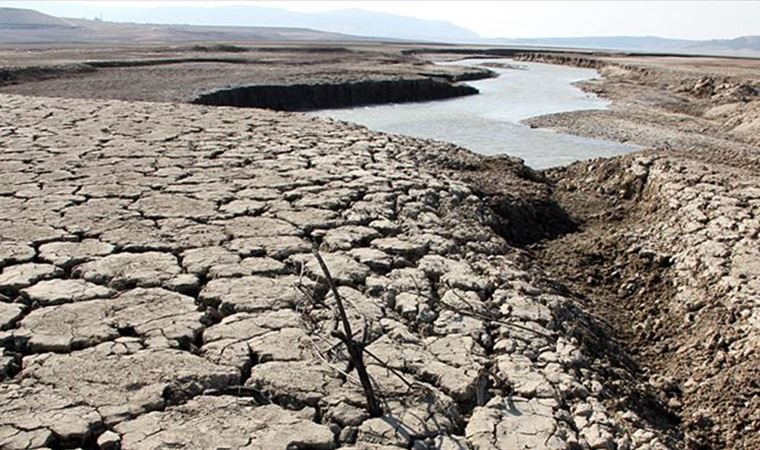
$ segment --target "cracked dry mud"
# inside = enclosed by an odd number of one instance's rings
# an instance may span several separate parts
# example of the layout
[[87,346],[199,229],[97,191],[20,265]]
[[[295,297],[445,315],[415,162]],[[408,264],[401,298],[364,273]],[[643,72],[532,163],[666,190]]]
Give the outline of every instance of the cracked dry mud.
[[[33,98],[3,94],[0,110],[0,169],[0,379],[0,448],[157,448],[338,449],[656,449],[678,447],[678,431],[662,424],[667,412],[615,345],[597,324],[572,295],[527,261],[529,254],[502,238],[520,233],[492,226],[497,215],[483,192],[437,168],[443,153],[466,167],[474,157],[452,146],[371,132],[365,128],[293,114],[173,104]],[[350,321],[369,338],[367,365],[383,407],[381,417],[368,417],[362,391],[338,341],[331,336],[334,303],[310,250],[318,244],[346,302]],[[518,165],[504,183],[514,182],[515,191],[543,185]]]

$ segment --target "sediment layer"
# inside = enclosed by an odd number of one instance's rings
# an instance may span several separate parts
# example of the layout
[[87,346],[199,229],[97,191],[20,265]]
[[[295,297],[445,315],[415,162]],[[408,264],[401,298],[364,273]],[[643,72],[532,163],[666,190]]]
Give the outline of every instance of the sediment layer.
[[388,103],[398,103],[435,100],[477,94],[478,90],[474,87],[431,78],[359,81],[328,84],[324,83],[306,84],[266,85],[242,86],[218,90],[199,95],[191,103],[218,106],[253,107],[285,111],[300,111]]

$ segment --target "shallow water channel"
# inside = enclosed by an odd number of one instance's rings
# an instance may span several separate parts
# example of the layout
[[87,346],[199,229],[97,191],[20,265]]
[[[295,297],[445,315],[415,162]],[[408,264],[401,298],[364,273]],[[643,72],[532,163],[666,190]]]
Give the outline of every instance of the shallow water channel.
[[535,63],[516,62],[509,59],[471,59],[449,63],[461,65],[475,65],[485,63],[509,64],[520,68],[490,68],[500,74],[497,78],[466,82],[480,90],[480,94],[453,99],[427,102],[383,105],[315,111],[316,115],[362,124],[373,130],[451,142],[483,154],[506,154],[522,158],[530,167],[543,168],[567,164],[579,160],[602,156],[613,156],[637,150],[636,146],[609,141],[580,137],[539,129],[533,129],[520,123],[521,120],[540,115],[568,111],[607,108],[608,102],[571,85],[576,81],[598,77],[597,71],[564,66]]

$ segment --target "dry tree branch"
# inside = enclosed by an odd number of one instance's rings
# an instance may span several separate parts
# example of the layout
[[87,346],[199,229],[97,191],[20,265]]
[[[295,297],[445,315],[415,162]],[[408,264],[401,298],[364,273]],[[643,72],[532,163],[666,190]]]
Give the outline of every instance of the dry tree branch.
[[[336,285],[326,264],[316,248],[313,252],[336,302],[333,317],[335,321],[331,335],[340,341],[331,345],[326,349],[320,349],[316,342],[309,336],[309,340],[318,359],[334,370],[345,379],[354,383],[361,385],[367,399],[368,411],[372,416],[381,415],[382,411],[376,396],[372,381],[367,372],[363,357],[364,353],[381,367],[386,369],[400,380],[411,390],[417,387],[429,390],[428,386],[415,381],[409,381],[402,372],[395,368],[370,351],[365,347],[370,343],[372,322],[359,312],[363,322],[362,330],[352,331],[350,322],[345,307],[346,302],[358,310],[358,306],[348,299],[343,299],[338,292]],[[341,345],[345,345],[349,354],[349,367],[342,371],[329,361],[326,355],[334,351]],[[301,281],[304,271],[302,265],[301,276],[294,287],[316,308],[329,307],[325,301],[317,298]],[[348,374],[353,368],[357,368],[358,380]],[[302,319],[304,327],[317,331],[311,327]],[[316,335],[323,342],[330,344],[328,340],[323,337]],[[342,323],[343,331],[338,330]]]
[[410,389],[414,387],[415,383],[410,382],[405,378],[401,372],[396,369],[392,367],[384,361],[383,361],[377,356],[365,348],[363,348],[363,352],[380,364],[384,368],[388,370],[401,380],[406,386]]
[[332,335],[342,341],[345,345],[349,354],[351,364],[355,367],[364,392],[367,403],[367,409],[370,416],[377,417],[382,414],[382,410],[377,400],[371,380],[368,374],[363,360],[364,348],[364,344],[354,340],[350,322],[349,321],[340,294],[325,262],[316,248],[314,248],[313,253],[334,296],[340,319],[343,327],[343,331],[337,330],[332,331]]

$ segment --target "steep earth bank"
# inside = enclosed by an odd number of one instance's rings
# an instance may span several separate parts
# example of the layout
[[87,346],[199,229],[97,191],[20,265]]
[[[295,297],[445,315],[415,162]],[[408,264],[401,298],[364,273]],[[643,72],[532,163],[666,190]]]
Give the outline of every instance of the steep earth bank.
[[300,111],[388,103],[398,103],[435,100],[477,94],[477,89],[467,85],[459,85],[443,80],[425,77],[414,79],[380,80],[372,81],[351,81],[333,84],[320,83],[306,84],[266,85],[242,86],[219,90],[199,95],[191,103],[216,106],[252,107],[286,111]]

